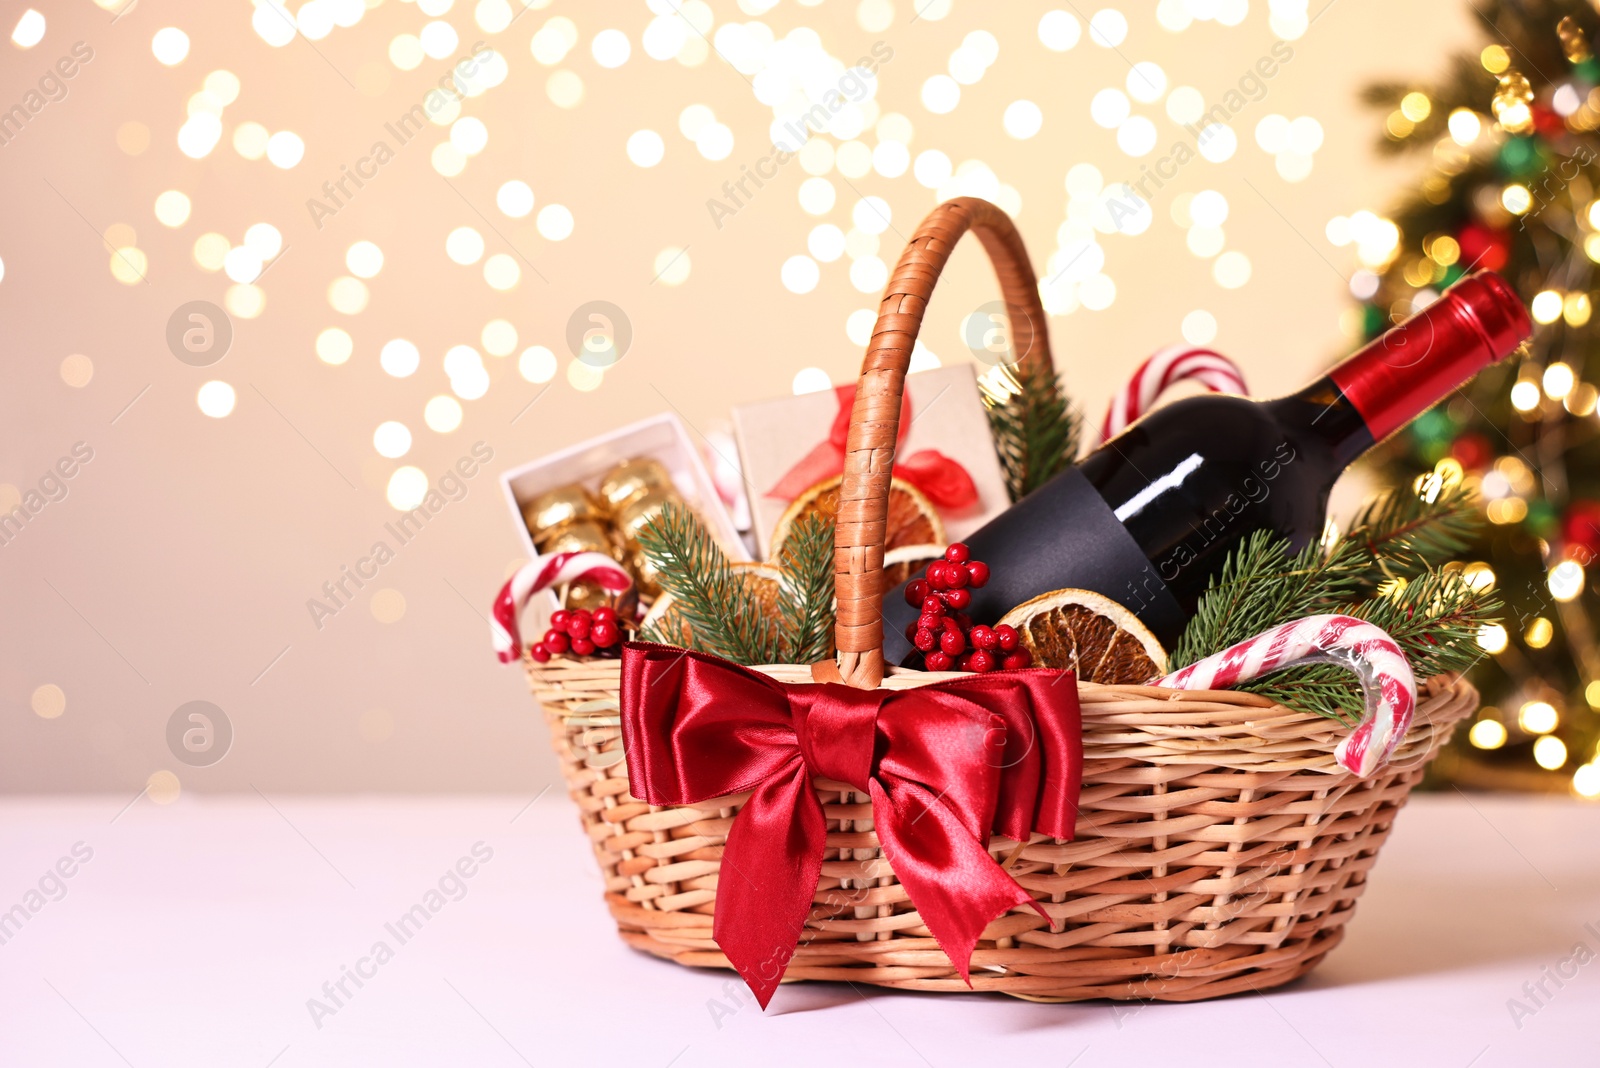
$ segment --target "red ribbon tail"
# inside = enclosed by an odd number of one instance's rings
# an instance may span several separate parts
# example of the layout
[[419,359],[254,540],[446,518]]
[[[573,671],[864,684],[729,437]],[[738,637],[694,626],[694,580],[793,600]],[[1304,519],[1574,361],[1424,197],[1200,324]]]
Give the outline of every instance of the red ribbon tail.
[[934,794],[919,784],[899,781],[886,790],[881,779],[870,781],[877,833],[885,855],[927,928],[970,987],[971,956],[985,928],[997,917],[1020,905],[1031,905],[1048,921],[1049,917],[1017,882],[1002,870],[971,830]]
[[724,849],[719,878],[712,936],[765,1010],[796,950],[819,881],[826,838],[826,821],[802,764],[797,758],[788,774],[775,775],[762,783],[735,819]]

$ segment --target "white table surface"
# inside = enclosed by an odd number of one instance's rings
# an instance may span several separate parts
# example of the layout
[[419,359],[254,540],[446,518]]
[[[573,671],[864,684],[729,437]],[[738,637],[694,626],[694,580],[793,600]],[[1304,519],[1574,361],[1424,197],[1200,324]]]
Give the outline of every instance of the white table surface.
[[[600,900],[600,883],[570,802],[555,789],[530,805],[527,797],[309,799],[265,794],[181,800],[169,806],[106,796],[0,801],[0,912],[16,906],[77,843],[94,852],[29,917],[0,947],[0,1066],[98,1066],[601,1065],[659,1068],[710,1065],[1067,1065],[1488,1066],[1600,1064],[1600,963],[1585,963],[1559,987],[1549,977],[1581,942],[1600,960],[1600,807],[1555,799],[1418,795],[1402,814],[1342,946],[1313,975],[1281,991],[1188,1005],[1034,1004],[995,995],[916,995],[847,984],[788,984],[762,1014],[729,973],[685,969],[624,948]],[[492,854],[404,945],[385,930],[479,842]],[[318,1026],[306,1003],[382,939],[395,951]],[[1536,1007],[1523,989],[1543,979],[1548,996]],[[1510,998],[1536,1011],[1513,1019]]]

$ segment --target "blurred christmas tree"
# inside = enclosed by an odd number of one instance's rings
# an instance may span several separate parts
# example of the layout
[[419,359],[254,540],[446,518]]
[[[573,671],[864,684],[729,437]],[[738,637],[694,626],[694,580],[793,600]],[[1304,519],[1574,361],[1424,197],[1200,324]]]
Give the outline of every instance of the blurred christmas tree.
[[1329,239],[1354,245],[1364,267],[1350,283],[1369,337],[1424,306],[1464,273],[1481,268],[1497,270],[1529,302],[1537,327],[1530,344],[1416,422],[1377,453],[1385,475],[1398,479],[1457,477],[1480,490],[1488,522],[1466,568],[1469,579],[1494,584],[1507,605],[1505,625],[1479,631],[1485,657],[1472,669],[1486,708],[1438,763],[1440,773],[1464,785],[1573,790],[1584,797],[1600,797],[1600,657],[1592,615],[1600,549],[1600,421],[1595,417],[1600,364],[1600,320],[1593,320],[1594,276],[1600,255],[1600,64],[1593,51],[1600,31],[1600,0],[1470,0],[1487,45],[1479,53],[1458,56],[1438,84],[1396,80],[1369,87],[1365,98],[1384,112],[1384,151],[1425,156],[1429,161],[1419,187],[1387,219],[1366,211],[1330,222]]

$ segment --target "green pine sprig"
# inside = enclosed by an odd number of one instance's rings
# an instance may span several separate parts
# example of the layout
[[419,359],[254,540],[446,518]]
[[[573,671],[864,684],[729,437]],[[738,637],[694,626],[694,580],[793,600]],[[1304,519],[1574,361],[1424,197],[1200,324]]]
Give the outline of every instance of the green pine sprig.
[[1296,553],[1289,548],[1288,542],[1263,529],[1251,533],[1228,557],[1219,573],[1215,576],[1169,658],[1173,671],[1284,622],[1330,611],[1355,597],[1364,571],[1362,555],[1352,542],[1342,540],[1326,551],[1315,543]]
[[1059,381],[1053,375],[999,365],[980,379],[991,428],[1011,499],[1018,501],[1075,461],[1082,422]]
[[[1494,621],[1502,606],[1495,596],[1477,590],[1457,570],[1424,572],[1390,593],[1340,608],[1340,612],[1362,618],[1386,631],[1404,651],[1418,681],[1446,673],[1466,671],[1484,655],[1475,637],[1482,626]],[[1240,687],[1286,705],[1350,723],[1358,718],[1363,700],[1358,683],[1348,671],[1333,665],[1315,665],[1276,673]]]
[[687,634],[694,648],[743,664],[782,663],[782,638],[773,620],[769,619],[738,572],[692,510],[670,501],[658,517],[639,532],[639,545],[658,574],[663,591],[672,595],[674,602],[663,627],[649,629],[646,639],[676,644]]
[[796,522],[784,542],[780,561],[783,623],[783,642],[786,662],[808,664],[830,658],[834,652],[834,558],[835,523],[819,515],[809,515]]
[[743,664],[812,663],[832,656],[835,619],[834,584],[834,523],[819,516],[808,516],[796,523],[786,541],[778,565],[780,572],[779,619],[773,620],[757,598],[745,572],[733,566],[697,516],[689,508],[669,502],[658,517],[639,533],[640,548],[656,571],[662,590],[673,599],[664,616],[641,631],[641,640],[683,646]]
[[1397,579],[1410,579],[1458,557],[1474,544],[1482,529],[1482,518],[1476,494],[1460,482],[1440,481],[1426,484],[1420,494],[1407,486],[1398,486],[1370,500],[1354,517],[1344,537],[1356,545],[1364,556],[1362,584],[1374,588]]
[[[1314,614],[1341,613],[1364,619],[1387,631],[1404,650],[1419,680],[1466,669],[1482,655],[1476,636],[1502,607],[1496,598],[1444,563],[1469,545],[1477,506],[1471,495],[1454,486],[1425,487],[1422,496],[1404,487],[1382,495],[1360,510],[1347,535],[1329,546],[1311,545],[1296,553],[1268,531],[1256,531],[1235,549],[1209,587],[1170,658],[1174,670],[1280,624]],[[1359,686],[1349,672],[1335,665],[1313,665],[1281,671],[1239,687],[1290,706],[1348,722],[1357,719],[1363,704]]]

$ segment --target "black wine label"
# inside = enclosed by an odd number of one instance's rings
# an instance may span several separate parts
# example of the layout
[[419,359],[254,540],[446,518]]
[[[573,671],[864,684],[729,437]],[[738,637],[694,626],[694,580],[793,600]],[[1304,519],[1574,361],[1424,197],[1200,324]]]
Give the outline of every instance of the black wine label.
[[[993,624],[1010,609],[1042,593],[1065,588],[1087,589],[1101,594],[1132,610],[1167,649],[1173,646],[1187,622],[1184,611],[1150,561],[1104,499],[1078,468],[1069,468],[965,539],[973,557],[990,564],[992,578],[984,588],[974,591],[968,613],[976,623]],[[902,664],[916,652],[903,630],[920,615],[920,608],[906,605],[903,586],[888,595],[884,605],[884,650],[886,663]]]

